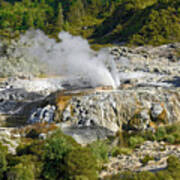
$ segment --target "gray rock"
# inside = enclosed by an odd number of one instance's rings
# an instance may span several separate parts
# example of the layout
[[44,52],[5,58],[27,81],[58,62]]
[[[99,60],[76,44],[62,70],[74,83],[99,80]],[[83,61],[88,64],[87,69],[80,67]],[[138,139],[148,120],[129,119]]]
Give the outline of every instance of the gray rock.
[[105,139],[109,136],[111,136],[115,135],[114,133],[106,128],[102,127],[95,126],[93,127],[87,127],[89,126],[83,127],[73,126],[65,125],[61,124],[60,126],[62,131],[66,134],[73,137],[78,143],[83,145],[92,143],[94,141]]
[[47,138],[47,134],[44,133],[40,133],[42,134],[39,134],[39,139],[41,139],[45,140]]
[[152,115],[153,119],[157,119],[158,117],[163,111],[164,110],[162,106],[160,105],[162,104],[153,104],[151,110],[151,117]]
[[28,121],[28,123],[36,123],[45,122],[49,123],[53,122],[54,118],[55,106],[48,105],[43,108],[39,108],[34,110],[31,115]]

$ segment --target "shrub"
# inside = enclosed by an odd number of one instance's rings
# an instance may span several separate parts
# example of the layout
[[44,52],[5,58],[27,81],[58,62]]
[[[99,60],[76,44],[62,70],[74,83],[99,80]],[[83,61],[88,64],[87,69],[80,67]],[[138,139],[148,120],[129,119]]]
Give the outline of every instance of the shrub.
[[117,146],[113,148],[111,153],[113,157],[115,157],[122,154],[129,155],[132,153],[132,149],[128,148],[123,147],[125,148],[121,147],[123,148],[120,147],[117,147]]
[[72,151],[68,154],[67,154],[65,158],[64,171],[65,178],[71,179],[75,179],[75,176],[77,179],[77,176],[85,177],[89,180],[96,180],[97,178],[97,163],[95,158],[91,152],[89,148],[76,148],[76,149]]
[[180,178],[180,160],[175,156],[171,156],[167,159],[168,167],[167,169],[168,171],[171,175],[173,179],[174,180],[179,180]]
[[173,156],[169,156],[169,158],[167,160],[168,167],[168,171],[172,172],[176,169],[180,169],[180,161],[177,157],[172,155]]
[[171,134],[175,137],[175,144],[179,144],[180,142],[180,132],[176,132],[174,133]]
[[148,131],[143,134],[143,136],[145,139],[153,141],[157,139],[156,138],[155,134],[151,131],[148,130]]
[[104,180],[136,180],[136,174],[130,171],[125,171],[127,172],[123,172],[118,174],[105,177]]
[[0,142],[0,179],[3,179],[4,173],[7,169],[7,162],[6,158],[7,154],[7,147],[4,147]]
[[93,154],[99,161],[106,162],[108,161],[108,157],[109,147],[105,141],[96,141],[89,145],[89,147],[91,150],[91,151]]
[[156,173],[156,176],[158,180],[164,180],[164,178],[167,180],[174,180],[170,173],[168,171],[164,170],[165,171],[160,171]]
[[33,142],[26,144],[22,143],[17,147],[16,151],[17,155],[21,156],[22,155],[26,155],[30,154],[35,155],[38,157],[40,158],[38,159],[42,159],[42,157],[44,153],[44,147],[45,141],[38,140],[34,140]]
[[[33,174],[33,177],[37,179],[41,176],[42,168],[42,162],[40,161],[39,160],[37,156],[31,155],[24,155],[20,156],[12,155],[7,155],[8,165],[10,169],[7,175],[9,179],[15,179],[22,176],[23,177],[25,176],[26,178],[26,172],[23,172],[27,169],[29,170],[27,174],[28,177],[28,174]],[[23,164],[24,169],[20,170],[20,169]],[[17,174],[16,172],[17,170]],[[30,177],[32,177],[31,175]]]
[[144,141],[143,137],[137,136],[131,136],[129,140],[129,145],[134,148],[137,146],[141,145]]
[[175,137],[174,136],[170,134],[171,135],[167,135],[165,138],[165,141],[171,144],[174,144],[175,142]]
[[62,176],[63,172],[62,168],[65,162],[64,161],[64,157],[74,149],[80,146],[72,139],[72,138],[65,135],[60,131],[57,131],[50,137],[47,139],[44,149],[44,160],[43,175],[45,179],[50,179],[54,180],[59,178]]
[[10,170],[7,174],[7,180],[34,180],[35,178],[33,170],[34,167],[32,163],[27,165],[23,164],[24,163],[20,163],[18,164],[10,169]]
[[141,173],[137,174],[137,178],[135,179],[142,180],[157,180],[157,179],[155,174],[151,172],[143,171],[144,172],[139,172]]
[[178,128],[179,124],[176,123],[166,126],[166,130],[168,134],[170,134],[174,132],[178,131],[178,129],[180,130],[179,128]]
[[156,138],[156,140],[161,141],[159,140],[164,140],[167,134],[165,127],[159,127],[156,132],[155,134]]
[[88,180],[88,177],[81,175],[79,176],[75,176],[74,180]]
[[141,163],[144,165],[148,164],[148,163],[150,160],[154,160],[154,157],[147,155],[142,159],[141,158]]

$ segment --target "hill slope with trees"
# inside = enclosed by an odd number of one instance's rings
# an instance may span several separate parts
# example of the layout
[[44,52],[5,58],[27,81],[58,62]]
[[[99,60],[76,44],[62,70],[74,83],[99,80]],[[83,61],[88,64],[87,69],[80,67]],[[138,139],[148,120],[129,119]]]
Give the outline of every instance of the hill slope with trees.
[[40,29],[52,37],[55,37],[62,30],[68,31],[72,34],[77,35],[81,35],[84,37],[89,39],[91,43],[105,44],[114,42],[123,42],[134,45],[142,45],[146,44],[157,45],[173,42],[180,41],[180,1],[176,0],[97,0],[20,0],[0,0],[0,34],[2,38],[13,38],[19,36],[20,33],[32,28],[36,29]]

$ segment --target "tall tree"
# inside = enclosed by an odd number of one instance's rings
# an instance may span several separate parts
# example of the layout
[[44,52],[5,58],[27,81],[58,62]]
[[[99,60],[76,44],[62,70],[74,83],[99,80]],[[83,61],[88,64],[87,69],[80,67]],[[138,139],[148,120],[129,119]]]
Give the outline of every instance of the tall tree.
[[81,19],[84,15],[84,8],[83,4],[81,0],[78,0],[74,1],[70,7],[69,11],[67,15],[67,20],[71,23],[75,23],[81,21]]
[[60,4],[59,2],[58,9],[58,13],[57,20],[56,24],[57,28],[58,31],[62,30],[64,21],[63,11],[61,2]]

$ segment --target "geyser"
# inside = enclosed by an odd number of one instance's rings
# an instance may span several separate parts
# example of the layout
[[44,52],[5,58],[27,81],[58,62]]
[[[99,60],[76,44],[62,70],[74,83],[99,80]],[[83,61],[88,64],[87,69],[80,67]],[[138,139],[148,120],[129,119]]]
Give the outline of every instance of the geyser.
[[102,86],[102,85],[109,86],[116,88],[120,83],[115,63],[112,56],[109,54],[108,50],[104,49],[98,52],[93,51],[89,46],[88,41],[78,36],[73,36],[66,32],[62,32],[58,35],[62,42],[57,42],[53,39],[48,38],[44,33],[39,30],[32,30],[34,31],[29,31],[22,35],[19,41],[20,45],[24,48],[19,48],[17,53],[20,53],[26,56],[30,56],[35,58],[40,61],[47,64],[51,72],[56,73],[59,75],[64,76],[70,78],[77,79],[81,78],[87,82],[91,87]]

